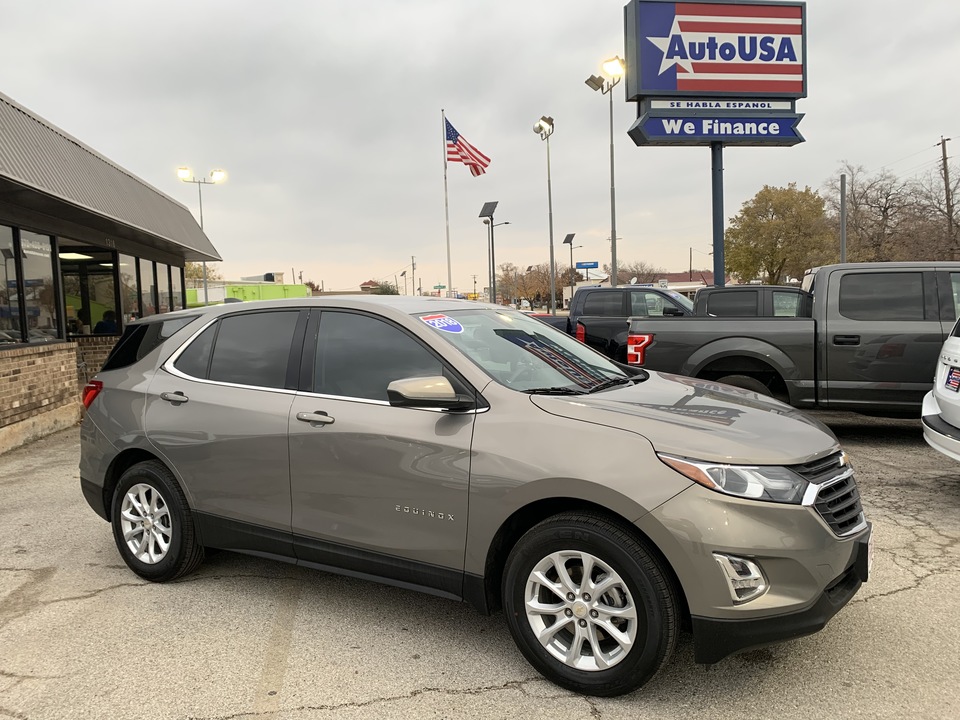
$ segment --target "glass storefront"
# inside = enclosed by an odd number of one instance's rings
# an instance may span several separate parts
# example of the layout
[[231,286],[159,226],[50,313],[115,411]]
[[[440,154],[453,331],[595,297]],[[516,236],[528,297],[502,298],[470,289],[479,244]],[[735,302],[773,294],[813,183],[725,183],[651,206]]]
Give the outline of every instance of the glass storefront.
[[139,317],[182,309],[184,305],[183,268],[116,252],[109,248],[89,245],[69,238],[53,236],[0,224],[0,255],[4,261],[3,284],[0,288],[0,347],[9,347],[15,344],[48,342],[88,335],[116,335],[122,332],[124,324]]

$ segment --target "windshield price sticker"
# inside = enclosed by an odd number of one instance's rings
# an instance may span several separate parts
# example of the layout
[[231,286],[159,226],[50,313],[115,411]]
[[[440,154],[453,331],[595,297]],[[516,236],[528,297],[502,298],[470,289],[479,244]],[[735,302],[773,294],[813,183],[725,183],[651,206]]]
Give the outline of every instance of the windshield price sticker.
[[434,315],[421,316],[421,320],[435,329],[446,332],[455,333],[462,333],[464,330],[463,326],[456,320],[446,315],[440,314],[432,314]]

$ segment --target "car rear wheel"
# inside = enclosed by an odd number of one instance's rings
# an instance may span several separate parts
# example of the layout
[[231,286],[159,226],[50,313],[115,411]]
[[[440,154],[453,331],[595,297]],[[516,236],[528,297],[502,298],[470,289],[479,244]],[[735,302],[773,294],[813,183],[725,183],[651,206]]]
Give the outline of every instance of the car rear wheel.
[[172,580],[193,571],[204,558],[203,547],[198,543],[194,522],[182,490],[168,469],[158,461],[147,461],[132,466],[123,473],[115,490],[112,505],[112,529],[119,552],[130,569],[143,578],[157,582]]
[[512,636],[527,660],[550,681],[574,691],[594,696],[615,696],[633,691],[649,681],[666,663],[672,654],[679,630],[679,610],[675,591],[658,558],[633,533],[599,515],[563,514],[548,519],[528,531],[510,552],[504,573],[503,602]]

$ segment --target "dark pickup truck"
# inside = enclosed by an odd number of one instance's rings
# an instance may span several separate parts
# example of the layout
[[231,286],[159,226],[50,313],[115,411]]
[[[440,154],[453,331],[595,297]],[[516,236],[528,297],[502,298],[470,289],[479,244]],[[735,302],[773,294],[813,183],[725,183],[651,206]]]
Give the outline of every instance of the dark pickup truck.
[[888,415],[905,414],[916,416],[924,394],[930,389],[941,344],[956,320],[960,301],[960,262],[842,264],[815,268],[806,275],[801,289],[812,294],[811,317],[631,317],[625,332],[626,341],[623,346],[592,330],[593,318],[581,317],[576,333],[583,341],[617,360],[652,369],[722,382],[774,396],[799,408],[829,408]]
[[677,317],[692,316],[694,312],[693,303],[680,293],[659,287],[640,285],[623,285],[616,287],[580,287],[572,297],[569,316],[535,315],[541,320],[576,337],[585,342],[584,327],[589,326],[591,335],[590,344],[616,360],[626,363],[626,347],[630,317]]

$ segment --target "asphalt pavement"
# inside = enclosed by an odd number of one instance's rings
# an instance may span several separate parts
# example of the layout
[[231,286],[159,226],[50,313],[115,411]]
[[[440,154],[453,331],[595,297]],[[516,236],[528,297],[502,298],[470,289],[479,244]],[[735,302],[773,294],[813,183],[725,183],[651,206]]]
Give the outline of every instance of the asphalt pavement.
[[197,572],[175,583],[156,585],[139,580],[121,562],[108,526],[88,508],[80,492],[78,476],[79,432],[73,428],[0,457],[0,718],[38,719],[101,718],[199,719],[288,718],[294,720],[374,718],[606,718],[943,718],[960,718],[960,465],[924,445],[918,422],[818,413],[836,432],[853,460],[867,515],[874,524],[876,551],[872,577],[850,604],[817,635],[736,656],[708,668],[694,664],[691,637],[685,634],[670,665],[642,690],[620,699],[584,699],[542,680],[515,649],[502,616],[483,617],[464,604],[261,559],[226,553],[210,556]]

